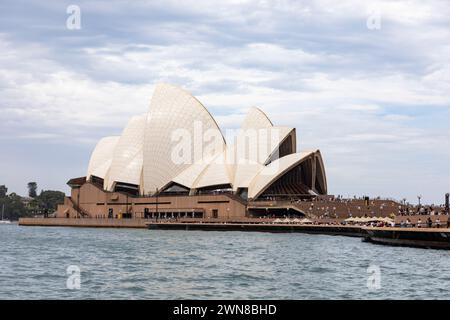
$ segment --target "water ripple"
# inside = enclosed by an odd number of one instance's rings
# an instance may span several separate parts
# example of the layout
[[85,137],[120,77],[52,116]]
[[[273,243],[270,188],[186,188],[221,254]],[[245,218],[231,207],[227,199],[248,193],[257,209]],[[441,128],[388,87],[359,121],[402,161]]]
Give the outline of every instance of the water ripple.
[[[446,299],[450,298],[449,285],[450,252],[446,251],[378,246],[362,242],[358,238],[337,237],[318,235],[227,232],[176,231],[26,227],[14,225],[0,226],[0,242],[3,246],[0,257],[0,299],[12,298],[17,299]],[[70,290],[66,288],[67,275],[66,270],[69,265],[79,266],[81,273],[81,290]],[[368,270],[369,265],[379,266],[381,273],[381,289],[373,291],[367,288]]]

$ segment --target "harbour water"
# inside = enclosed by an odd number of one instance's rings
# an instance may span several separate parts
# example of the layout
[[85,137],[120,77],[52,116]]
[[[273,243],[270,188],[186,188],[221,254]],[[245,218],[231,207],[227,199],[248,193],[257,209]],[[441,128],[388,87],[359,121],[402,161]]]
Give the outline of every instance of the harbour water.
[[[247,232],[166,231],[138,229],[106,229],[50,227],[23,227],[13,224],[0,226],[0,299],[446,299],[450,298],[450,251],[382,246],[362,242],[360,238],[336,236]],[[67,284],[69,265],[80,269],[80,289],[68,289]]]

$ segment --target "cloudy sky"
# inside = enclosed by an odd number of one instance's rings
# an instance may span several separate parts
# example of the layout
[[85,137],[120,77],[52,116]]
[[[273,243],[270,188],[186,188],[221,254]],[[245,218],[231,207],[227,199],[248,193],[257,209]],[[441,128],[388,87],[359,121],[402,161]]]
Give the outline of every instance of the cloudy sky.
[[[443,203],[443,193],[450,192],[450,4],[446,1],[272,1],[266,0],[198,1],[83,1],[41,1],[3,0],[0,7],[0,184],[6,184],[10,190],[25,195],[27,181],[38,181],[39,188],[69,191],[65,184],[68,178],[85,175],[90,153],[99,137],[119,134],[129,118],[147,111],[154,86],[159,82],[177,83],[197,96],[216,118],[223,129],[236,128],[251,105],[263,108],[275,124],[297,127],[300,149],[320,148],[326,165],[330,194],[379,196],[417,201],[416,196],[421,193],[425,202]],[[81,11],[81,29],[67,29],[68,5],[78,5]]]

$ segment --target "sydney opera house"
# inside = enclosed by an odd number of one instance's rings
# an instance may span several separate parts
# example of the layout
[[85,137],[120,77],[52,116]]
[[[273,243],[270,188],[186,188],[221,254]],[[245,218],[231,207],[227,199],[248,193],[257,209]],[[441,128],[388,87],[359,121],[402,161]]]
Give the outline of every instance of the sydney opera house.
[[327,184],[323,161],[319,150],[297,151],[296,128],[273,125],[267,116],[258,108],[250,108],[240,128],[226,140],[223,133],[207,109],[194,97],[183,89],[167,84],[156,85],[148,112],[131,118],[120,136],[110,136],[101,139],[93,150],[85,177],[73,178],[68,183],[71,188],[71,194],[57,210],[57,217],[114,218],[149,218],[182,219],[186,218],[223,219],[285,214],[287,210],[296,211],[287,205],[276,205],[294,199],[309,199],[327,194]]

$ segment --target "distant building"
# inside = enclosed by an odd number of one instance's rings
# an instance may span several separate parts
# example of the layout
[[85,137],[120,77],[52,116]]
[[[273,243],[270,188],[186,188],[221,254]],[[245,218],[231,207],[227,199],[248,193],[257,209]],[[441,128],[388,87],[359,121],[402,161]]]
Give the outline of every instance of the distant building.
[[21,200],[25,208],[29,209],[30,207],[31,209],[31,203],[34,199],[35,198],[27,197],[21,197]]

